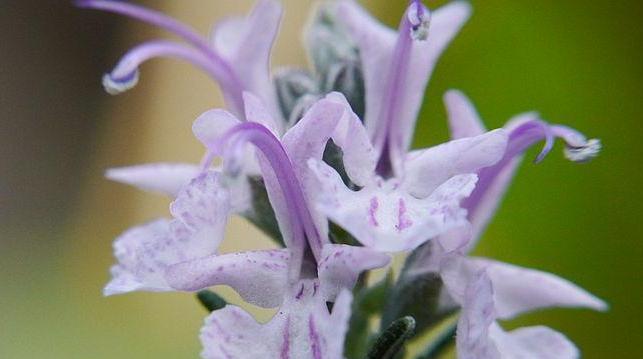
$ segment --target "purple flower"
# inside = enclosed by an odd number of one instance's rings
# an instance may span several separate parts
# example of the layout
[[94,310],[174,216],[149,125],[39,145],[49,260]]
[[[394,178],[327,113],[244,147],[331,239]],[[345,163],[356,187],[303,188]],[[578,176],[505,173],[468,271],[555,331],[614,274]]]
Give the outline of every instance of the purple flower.
[[[342,103],[327,99],[314,106],[300,122],[286,133],[283,140],[279,140],[269,128],[255,122],[242,122],[223,111],[210,112],[195,121],[195,134],[211,148],[212,154],[224,155],[225,161],[224,173],[208,171],[199,176],[181,191],[171,207],[175,220],[157,222],[128,231],[115,242],[115,250],[119,263],[113,270],[114,278],[106,288],[107,295],[134,290],[199,290],[212,285],[227,284],[236,289],[247,301],[263,306],[276,306],[282,301],[289,284],[297,282],[301,271],[313,269],[320,280],[320,291],[326,300],[332,299],[342,287],[351,288],[360,271],[386,265],[388,257],[363,248],[329,244],[326,218],[310,207],[312,191],[303,191],[311,185],[309,170],[305,164],[306,158],[321,157],[326,142],[343,116],[345,109]],[[215,251],[222,238],[228,216],[234,209],[231,194],[240,192],[235,177],[244,175],[237,166],[248,162],[246,142],[254,145],[260,168],[288,250],[260,251],[241,253],[219,254]],[[248,96],[246,112],[252,118],[265,118],[266,114],[254,97]],[[309,250],[314,260],[306,257]],[[315,132],[314,138],[305,134]],[[250,274],[254,279],[244,280]]]
[[351,140],[360,144],[364,151],[356,154],[361,169],[359,173],[347,173],[353,184],[346,185],[338,173],[323,162],[311,160],[310,164],[325,191],[316,206],[331,219],[349,232],[364,245],[382,251],[403,251],[413,249],[432,238],[466,224],[466,213],[458,204],[473,191],[477,178],[475,171],[494,164],[503,157],[507,141],[505,130],[499,130],[462,139],[424,150],[407,152],[425,86],[439,56],[469,16],[470,8],[466,2],[454,2],[432,13],[418,1],[412,1],[403,17],[398,32],[386,28],[368,15],[353,1],[340,1],[334,9],[336,16],[343,21],[359,50],[364,72],[366,95],[365,133],[358,128],[351,130]]
[[[195,291],[218,285],[230,285],[247,303],[278,309],[272,320],[262,325],[239,307],[228,305],[211,313],[201,332],[204,358],[261,357],[265,358],[342,358],[351,311],[352,291],[362,272],[388,265],[391,257],[381,252],[414,251],[406,265],[394,293],[387,293],[387,305],[427,273],[431,283],[417,283],[435,295],[443,283],[447,292],[435,298],[423,298],[437,303],[447,298],[461,308],[456,341],[459,358],[577,358],[578,349],[563,335],[545,327],[531,327],[505,332],[498,322],[529,311],[550,307],[582,307],[605,311],[606,303],[570,282],[551,274],[469,255],[493,215],[526,149],[543,140],[545,145],[535,162],[543,160],[558,137],[566,142],[565,157],[579,163],[597,156],[601,143],[565,126],[548,124],[533,112],[517,116],[500,129],[487,132],[468,99],[458,91],[449,91],[445,96],[453,140],[427,149],[409,150],[424,90],[437,60],[472,12],[467,2],[455,1],[431,13],[419,0],[411,0],[396,31],[379,24],[353,1],[339,0],[324,9],[308,40],[317,74],[299,70],[284,70],[273,84],[269,71],[270,53],[281,19],[281,6],[274,0],[259,0],[249,16],[222,21],[208,40],[189,27],[158,12],[122,2],[99,0],[80,0],[78,5],[123,14],[166,29],[184,41],[155,40],[134,47],[103,80],[106,90],[114,95],[135,86],[140,64],[161,55],[185,60],[204,70],[220,84],[229,111],[215,108],[202,114],[193,124],[193,132],[207,149],[200,164],[160,163],[110,169],[107,178],[174,197],[170,210],[173,219],[161,219],[127,230],[113,243],[117,264],[112,267],[112,279],[103,291],[108,295],[137,291]],[[285,248],[224,254],[218,251],[230,215],[248,215],[254,210],[252,182],[261,178]],[[351,234],[363,247],[331,243],[330,220]],[[353,111],[345,95],[330,90],[343,88],[359,113],[366,107],[363,122]],[[338,152],[341,164],[323,157],[328,150]],[[224,160],[221,166],[212,166],[215,157]],[[430,320],[419,318],[426,329]]]
[[[280,139],[268,128],[256,122],[239,123],[219,137],[210,137],[204,129],[212,128],[215,124],[205,117],[195,123],[195,132],[208,146],[210,154],[203,163],[206,167],[214,155],[223,156],[225,173],[232,177],[243,175],[239,167],[245,165],[246,144],[252,144],[255,149],[261,172],[289,254],[287,271],[281,272],[288,277],[286,291],[264,292],[263,296],[279,297],[283,300],[277,314],[266,324],[260,325],[249,315],[237,307],[228,306],[211,314],[203,328],[201,337],[204,347],[203,358],[215,358],[229,356],[249,356],[313,358],[342,358],[344,337],[350,312],[350,294],[347,290],[353,287],[360,272],[387,265],[389,257],[364,247],[331,244],[328,237],[327,219],[311,205],[315,199],[314,182],[306,162],[311,158],[321,159],[327,141],[334,137],[340,145],[350,143],[341,137],[348,135],[342,130],[352,118],[345,116],[348,107],[339,94],[332,94],[318,102]],[[351,145],[342,147],[347,154],[360,149]],[[359,171],[350,161],[346,161],[347,171]],[[206,270],[195,275],[207,278],[211,274]],[[326,306],[328,301],[335,302],[331,313]],[[255,115],[262,117],[258,107]],[[190,276],[182,278],[190,283]]]

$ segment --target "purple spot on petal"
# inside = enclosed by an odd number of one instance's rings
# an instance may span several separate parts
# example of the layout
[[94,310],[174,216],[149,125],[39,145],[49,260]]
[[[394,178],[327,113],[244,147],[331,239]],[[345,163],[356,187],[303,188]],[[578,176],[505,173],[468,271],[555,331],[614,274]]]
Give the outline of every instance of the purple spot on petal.
[[314,319],[312,313],[309,317],[309,337],[311,345],[312,354],[314,359],[322,359],[321,351],[319,334],[318,334],[315,326]]
[[401,231],[411,226],[413,223],[408,217],[406,214],[407,210],[405,204],[404,198],[400,198],[398,204],[398,222],[396,226],[397,231]]
[[377,198],[378,197],[372,197],[370,201],[369,214],[369,220],[372,226],[378,226],[378,223],[375,216],[379,205]]
[[289,317],[286,321],[283,333],[283,341],[280,355],[281,359],[287,359],[289,358],[289,354],[290,328],[290,319]]
[[298,300],[302,298],[304,290],[304,284],[302,283],[301,287],[295,298]]

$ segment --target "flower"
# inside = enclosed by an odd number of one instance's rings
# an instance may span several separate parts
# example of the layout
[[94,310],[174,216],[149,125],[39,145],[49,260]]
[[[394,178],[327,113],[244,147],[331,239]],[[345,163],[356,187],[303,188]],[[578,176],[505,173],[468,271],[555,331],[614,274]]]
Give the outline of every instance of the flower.
[[[246,301],[263,306],[274,306],[280,304],[289,284],[296,282],[301,270],[308,270],[310,259],[304,257],[309,249],[314,257],[314,271],[322,278],[333,278],[322,282],[321,290],[327,299],[332,299],[343,285],[351,288],[360,271],[384,265],[388,262],[388,257],[362,248],[329,244],[326,220],[309,206],[311,191],[303,191],[301,187],[307,185],[308,168],[301,162],[310,157],[320,157],[327,140],[332,134],[339,120],[346,119],[342,103],[330,99],[321,101],[294,127],[287,132],[282,143],[269,128],[255,122],[241,122],[223,110],[195,120],[195,134],[210,147],[212,154],[221,154],[226,159],[224,173],[208,171],[199,176],[181,191],[171,207],[175,220],[171,222],[159,221],[128,231],[115,242],[115,253],[120,262],[113,270],[114,278],[106,288],[107,295],[140,289],[153,290],[199,290],[212,285],[227,284],[236,289]],[[240,176],[240,171],[236,167],[246,155],[245,142],[251,142],[258,150],[258,162],[285,242],[290,250],[259,251],[220,255],[215,252],[221,240],[228,216],[233,210],[230,187],[236,187],[230,177]],[[261,113],[258,103],[249,98],[246,113]],[[257,273],[252,281],[243,279],[253,272]],[[293,269],[289,281],[287,268]],[[216,132],[213,128],[229,130]],[[203,164],[208,166],[208,156]],[[358,261],[348,265],[347,261]]]
[[[437,10],[430,16],[429,10],[418,1],[412,1],[402,19],[398,33],[386,28],[370,17],[353,1],[339,1],[335,8],[335,16],[343,21],[358,48],[364,71],[366,111],[364,123],[368,133],[368,138],[355,137],[369,149],[361,156],[362,170],[359,178],[347,174],[352,183],[345,185],[338,173],[323,162],[311,160],[310,165],[315,172],[325,193],[317,205],[330,219],[344,228],[365,245],[383,251],[401,251],[410,250],[449,230],[466,224],[466,212],[459,207],[460,201],[471,193],[477,180],[476,171],[494,164],[502,158],[507,142],[505,130],[498,130],[468,138],[464,138],[431,148],[408,153],[412,133],[424,90],[431,72],[439,56],[468,17],[470,10],[468,3],[455,2]],[[386,75],[382,81],[382,68]]]
[[[421,150],[409,150],[424,90],[440,55],[472,12],[467,2],[457,1],[431,12],[418,0],[410,0],[397,31],[384,27],[351,0],[340,0],[321,7],[305,39],[315,71],[283,68],[272,80],[269,69],[270,53],[281,20],[281,6],[274,0],[259,0],[248,17],[228,19],[217,25],[210,39],[206,39],[187,26],[160,13],[123,2],[100,0],[79,0],[79,6],[120,13],[166,29],[184,41],[155,40],[133,47],[102,80],[107,91],[115,95],[136,85],[140,65],[149,59],[165,56],[183,59],[204,70],[220,84],[228,108],[208,110],[193,122],[193,133],[207,150],[200,164],[160,163],[110,169],[106,175],[110,179],[172,196],[171,219],[160,219],[129,229],[114,241],[115,263],[105,295],[137,291],[195,291],[218,285],[230,285],[246,302],[278,311],[265,325],[234,304],[211,312],[201,331],[204,358],[241,357],[342,358],[345,346],[360,349],[371,333],[367,326],[371,315],[382,314],[383,332],[373,347],[394,356],[414,329],[422,332],[459,307],[456,344],[459,358],[577,358],[579,350],[561,334],[542,326],[504,332],[499,322],[533,310],[557,306],[606,310],[606,303],[570,282],[548,273],[469,255],[498,206],[526,149],[543,140],[545,145],[535,162],[543,160],[559,137],[566,143],[565,157],[579,163],[597,156],[601,144],[568,127],[549,124],[533,112],[517,116],[500,129],[486,131],[468,98],[456,90],[445,94],[452,141]],[[284,248],[233,253],[218,253],[228,219],[233,214],[243,215],[275,238]],[[368,289],[365,272],[388,265],[390,252],[412,251],[394,286],[388,281]],[[404,330],[392,325],[403,316]],[[220,166],[212,166],[216,157],[224,160]]]
[[[345,115],[348,106],[339,94],[332,94],[314,105],[299,122],[288,131],[280,141],[269,128],[254,122],[239,123],[218,138],[212,138],[205,142],[211,152],[204,162],[206,166],[213,155],[223,155],[225,172],[237,177],[241,172],[237,166],[243,165],[244,147],[248,142],[254,146],[265,184],[289,253],[287,291],[277,293],[264,293],[264,296],[281,296],[283,301],[276,315],[266,325],[259,324],[248,314],[237,307],[229,306],[213,312],[207,319],[201,334],[204,350],[201,356],[208,358],[235,356],[256,357],[341,358],[349,318],[351,295],[346,289],[353,287],[360,272],[386,265],[390,257],[367,248],[329,243],[326,217],[321,216],[310,204],[315,196],[306,159],[321,158],[326,143],[331,136],[340,144],[348,144],[345,137],[349,134],[341,130],[348,126],[340,123],[354,119]],[[346,154],[361,148],[353,146],[345,146]],[[194,128],[203,129],[212,126],[197,122]],[[354,171],[352,162],[346,161],[347,170]],[[334,302],[331,313],[327,307],[326,302]],[[196,130],[201,139],[209,138]]]

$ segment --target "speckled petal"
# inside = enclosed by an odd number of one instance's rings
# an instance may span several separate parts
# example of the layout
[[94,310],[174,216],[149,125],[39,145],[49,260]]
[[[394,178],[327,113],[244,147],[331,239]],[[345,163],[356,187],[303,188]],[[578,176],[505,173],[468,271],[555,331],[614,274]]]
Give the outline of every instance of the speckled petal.
[[237,307],[229,305],[222,309],[214,312],[208,317],[201,331],[201,339],[203,346],[202,357],[206,359],[216,359],[223,358],[230,359],[287,358],[310,359],[342,359],[344,338],[350,313],[351,296],[348,291],[341,292],[334,304],[332,314],[328,312],[325,301],[318,292],[318,282],[311,280],[302,280],[294,285],[283,304],[270,322],[263,324],[256,322],[248,313]]
[[136,290],[161,291],[175,290],[167,281],[167,269],[176,264],[215,254],[219,243],[223,237],[229,211],[228,193],[221,187],[216,173],[208,172],[197,177],[187,186],[182,189],[171,206],[175,220],[160,220],[128,230],[114,242],[114,249],[118,264],[111,269],[113,278],[103,291],[107,295],[118,294]]
[[281,250],[265,250],[214,255],[174,265],[166,271],[167,282],[176,290],[195,291],[208,287],[218,285],[229,285],[247,302],[266,308],[277,307],[282,303],[287,287],[289,253],[286,249]]
[[366,247],[362,247],[334,244],[329,244],[323,247],[322,258],[318,266],[318,271],[320,280],[322,295],[331,302],[342,289],[352,289],[354,286],[358,277],[361,272],[386,266],[390,261],[389,255],[374,251]]
[[346,187],[336,171],[321,161],[310,160],[309,164],[319,180],[320,190],[320,197],[316,204],[318,209],[332,221],[340,225],[365,246],[381,251],[388,251],[392,252],[409,250],[446,231],[466,224],[466,212],[459,207],[460,200],[471,192],[475,186],[476,176],[471,174],[454,176],[439,187],[428,197],[421,199],[411,196],[392,180],[387,182],[381,182],[365,187],[358,191],[354,191]]

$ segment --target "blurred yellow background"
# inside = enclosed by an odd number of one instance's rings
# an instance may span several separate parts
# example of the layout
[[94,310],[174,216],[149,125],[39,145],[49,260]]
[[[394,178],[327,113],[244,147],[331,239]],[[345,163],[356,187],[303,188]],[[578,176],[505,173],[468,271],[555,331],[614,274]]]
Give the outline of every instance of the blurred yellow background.
[[[197,358],[200,347],[197,335],[205,313],[189,293],[141,293],[105,298],[100,294],[112,262],[111,240],[129,226],[167,214],[168,200],[103,180],[102,175],[106,167],[157,161],[199,161],[203,149],[191,135],[191,121],[208,108],[222,106],[220,93],[211,80],[188,65],[163,60],[144,65],[139,86],[122,96],[110,97],[101,91],[100,78],[132,44],[167,33],[109,14],[74,9],[66,0],[47,4],[33,0],[8,3],[0,14],[0,255],[0,358]],[[571,310],[549,310],[528,315],[509,326],[542,323],[563,331],[582,348],[585,358],[641,358],[641,328],[643,232],[640,220],[643,210],[641,159],[642,109],[643,5],[637,1],[588,2],[577,0],[554,1],[472,0],[475,15],[442,59],[429,86],[416,137],[416,146],[439,143],[447,138],[441,96],[447,88],[460,88],[471,96],[490,128],[499,127],[513,114],[532,109],[540,110],[546,119],[575,127],[592,137],[602,137],[605,150],[595,162],[579,165],[566,162],[557,150],[539,166],[526,161],[478,252],[504,260],[561,274],[610,302],[612,309],[605,314]],[[165,11],[207,33],[213,22],[228,15],[247,12],[253,1],[148,1],[144,4]],[[307,64],[299,38],[313,1],[285,0],[286,13],[273,57],[273,66]],[[272,244],[243,220],[233,220],[223,250],[267,247]],[[368,1],[368,8],[390,25],[397,23],[406,1]],[[445,1],[427,1],[433,8]],[[230,291],[222,291],[230,299],[236,298]]]

